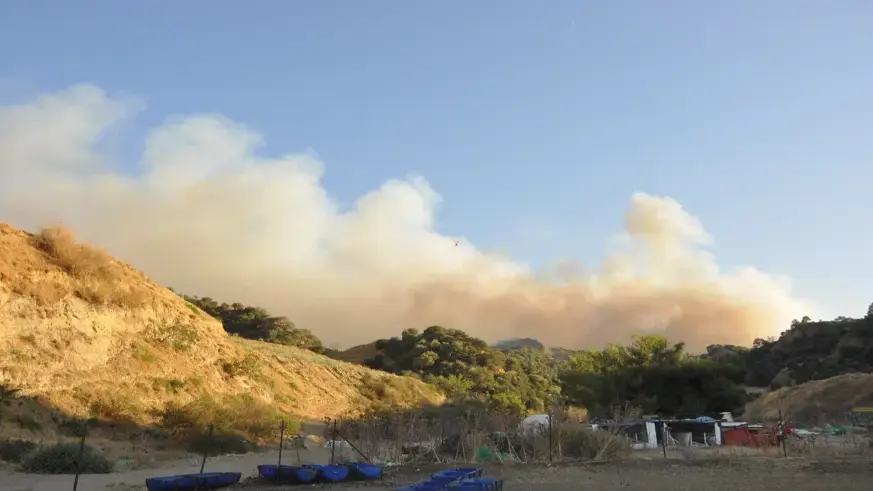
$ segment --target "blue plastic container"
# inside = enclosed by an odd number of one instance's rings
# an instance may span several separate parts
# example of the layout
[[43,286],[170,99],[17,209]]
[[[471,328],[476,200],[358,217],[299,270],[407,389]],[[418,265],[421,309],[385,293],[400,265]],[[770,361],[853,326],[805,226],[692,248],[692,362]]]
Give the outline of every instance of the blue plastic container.
[[481,477],[462,480],[452,487],[453,491],[502,491],[503,485],[503,480],[501,479]]
[[349,478],[353,479],[366,480],[379,479],[382,475],[383,469],[379,466],[363,462],[350,462],[343,464],[350,470]]
[[303,484],[308,484],[312,483],[316,480],[318,473],[316,469],[306,466],[301,467],[297,466],[288,466],[282,465],[281,467],[276,465],[258,465],[259,475],[268,479],[290,483]]
[[[481,478],[482,472],[482,468],[454,468],[432,474],[429,479],[420,482],[407,487],[397,489],[396,491],[455,491],[461,482]],[[484,484],[480,484],[473,482],[470,490],[498,491],[494,485]],[[487,489],[481,486],[489,486]]]
[[448,490],[451,483],[444,480],[439,481],[429,480],[424,480],[406,487],[396,489],[395,491],[444,491]]
[[323,482],[341,482],[347,480],[349,476],[349,467],[341,465],[313,465],[311,467],[317,470],[318,474],[317,479]]
[[456,477],[444,476],[440,476],[436,477],[433,477],[428,480],[420,482],[421,485],[427,484],[447,486],[454,483],[459,481],[460,479]]
[[442,471],[431,475],[431,479],[451,478],[455,480],[469,479],[474,478],[481,477],[483,472],[481,468],[466,468],[462,467],[460,468],[455,468]]
[[435,473],[430,476],[431,480],[436,480],[443,481],[448,479],[450,482],[459,481],[463,479],[471,479],[475,477],[482,477],[482,469],[475,467],[457,467],[453,469],[449,469]]
[[451,483],[435,481],[422,481],[411,486],[409,489],[416,491],[444,491],[448,489]]
[[223,472],[218,473],[209,473],[169,476],[150,478],[146,479],[146,486],[149,491],[173,491],[202,490],[217,489],[230,486],[238,483],[241,478],[241,473]]

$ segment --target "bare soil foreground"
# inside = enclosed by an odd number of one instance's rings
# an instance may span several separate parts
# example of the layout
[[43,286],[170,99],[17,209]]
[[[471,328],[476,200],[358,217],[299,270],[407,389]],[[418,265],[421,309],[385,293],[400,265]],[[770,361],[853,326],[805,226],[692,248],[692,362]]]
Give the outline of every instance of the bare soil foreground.
[[[726,491],[754,489],[804,491],[836,490],[845,491],[869,491],[873,476],[873,460],[867,458],[788,458],[750,458],[693,460],[675,459],[635,459],[603,464],[567,464],[550,467],[530,464],[486,466],[486,475],[505,479],[504,489],[508,491],[538,491],[591,490],[604,491],[634,489],[657,491],[681,491],[690,490]],[[192,462],[175,468],[142,470],[101,476],[82,476],[79,491],[145,491],[143,483],[146,477],[181,472],[196,472],[200,463]],[[72,489],[72,476],[39,476],[16,474],[0,474],[0,491],[50,491]],[[434,466],[388,472],[382,482],[330,485],[333,490],[366,488],[374,491],[389,490],[413,483],[446,466]],[[209,470],[242,470],[240,466],[261,463],[268,460],[266,455],[252,455],[220,459],[212,463]],[[261,483],[251,477],[232,489],[275,491],[303,489],[298,486],[278,486]],[[252,477],[254,468],[246,474]]]
[[[759,459],[694,461],[680,460],[632,460],[596,465],[565,465],[549,467],[528,464],[513,466],[486,466],[486,476],[503,477],[505,491],[553,491],[586,490],[605,491],[635,489],[650,491],[725,491],[757,489],[802,491],[837,490],[845,491],[868,490],[873,479],[873,461],[826,461]],[[386,476],[385,482],[343,487],[389,491],[420,480],[441,467]],[[240,489],[291,490],[292,487],[267,487],[262,484],[246,483]]]

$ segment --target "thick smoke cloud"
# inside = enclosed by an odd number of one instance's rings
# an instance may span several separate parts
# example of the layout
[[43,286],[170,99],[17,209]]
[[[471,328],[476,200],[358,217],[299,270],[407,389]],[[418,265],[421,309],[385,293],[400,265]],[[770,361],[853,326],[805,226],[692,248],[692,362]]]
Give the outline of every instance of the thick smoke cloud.
[[710,239],[700,222],[673,199],[634,193],[625,219],[624,251],[607,256],[597,273],[580,275],[572,265],[558,266],[547,278],[516,261],[483,253],[464,241],[459,245],[434,231],[435,210],[441,198],[421,177],[393,180],[361,197],[352,209],[340,209],[321,185],[322,165],[315,157],[298,153],[270,159],[257,154],[262,137],[243,126],[217,116],[199,115],[172,120],[148,132],[142,159],[134,164],[114,162],[99,149],[104,134],[142,107],[134,101],[113,99],[94,86],[83,85],[43,96],[25,105],[0,107],[0,220],[29,230],[58,221],[164,283],[191,294],[260,305],[312,329],[327,342],[346,346],[400,333],[400,329],[435,324],[461,328],[491,341],[519,336],[535,337],[550,345],[581,347],[625,340],[634,333],[658,332],[697,349],[711,343],[750,343],[756,336],[777,334],[792,316],[804,313],[784,282],[751,268],[723,273],[706,249]]

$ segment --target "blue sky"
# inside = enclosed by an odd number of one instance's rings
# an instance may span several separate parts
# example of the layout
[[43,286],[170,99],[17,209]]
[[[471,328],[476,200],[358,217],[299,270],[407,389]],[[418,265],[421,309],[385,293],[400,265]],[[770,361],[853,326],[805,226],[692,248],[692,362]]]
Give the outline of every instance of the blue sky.
[[[873,297],[873,263],[868,258],[873,231],[867,224],[872,207],[873,107],[873,4],[864,1],[610,2],[563,1],[301,1],[257,0],[250,2],[190,0],[180,2],[0,0],[0,98],[8,102],[81,82],[142,97],[148,105],[130,132],[142,131],[177,113],[220,112],[265,134],[267,154],[313,150],[327,163],[326,188],[346,204],[392,177],[421,173],[444,198],[437,227],[446,234],[465,235],[484,249],[500,249],[538,266],[566,256],[595,262],[620,226],[631,192],[671,195],[698,217],[715,239],[715,253],[724,268],[749,265],[794,278],[797,293],[823,306],[827,315],[861,315]],[[125,151],[137,156],[142,139],[131,137]]]

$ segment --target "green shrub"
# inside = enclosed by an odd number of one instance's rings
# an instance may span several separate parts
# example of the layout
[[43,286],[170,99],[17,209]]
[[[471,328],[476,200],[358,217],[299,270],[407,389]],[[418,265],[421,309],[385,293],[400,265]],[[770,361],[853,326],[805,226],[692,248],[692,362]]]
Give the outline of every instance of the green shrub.
[[200,335],[196,328],[186,325],[178,325],[171,329],[168,341],[171,348],[175,351],[187,351],[194,346],[200,341]]
[[236,434],[215,434],[210,437],[208,434],[201,434],[192,437],[188,444],[188,449],[193,452],[201,455],[206,454],[210,456],[214,456],[232,454],[244,454],[258,449],[256,445],[246,440],[242,435]]
[[249,352],[242,357],[232,361],[221,361],[221,368],[224,373],[230,377],[247,377],[254,380],[259,379],[261,374],[260,369],[260,359],[253,353]]
[[42,448],[28,455],[21,463],[21,467],[24,472],[44,474],[65,474],[74,473],[78,470],[82,473],[103,474],[112,472],[114,466],[113,462],[101,454],[91,446],[85,445],[81,460],[77,467],[77,461],[79,457],[79,445],[75,443],[60,443]]
[[139,343],[134,345],[133,350],[134,348],[133,356],[135,359],[143,363],[150,364],[159,362],[160,360],[157,355],[153,352],[149,346],[143,343]]
[[26,456],[38,447],[36,443],[31,441],[18,439],[5,439],[0,441],[0,459],[7,462],[18,463],[22,461]]
[[[208,434],[210,425],[214,425],[214,435],[239,435],[251,441],[270,441],[278,439],[280,423],[284,416],[276,407],[254,398],[246,394],[217,399],[204,395],[185,405],[169,404],[161,414],[161,426],[175,436],[191,441]],[[286,428],[286,432],[297,432],[300,422],[293,421]]]
[[156,323],[150,323],[146,330],[146,334],[152,344],[164,346],[176,351],[181,352],[187,351],[194,346],[200,341],[200,333],[195,327],[187,325],[175,325],[169,326]]
[[156,390],[161,390],[170,393],[178,393],[183,391],[186,387],[186,383],[183,379],[169,378],[155,378],[152,383],[152,387]]

